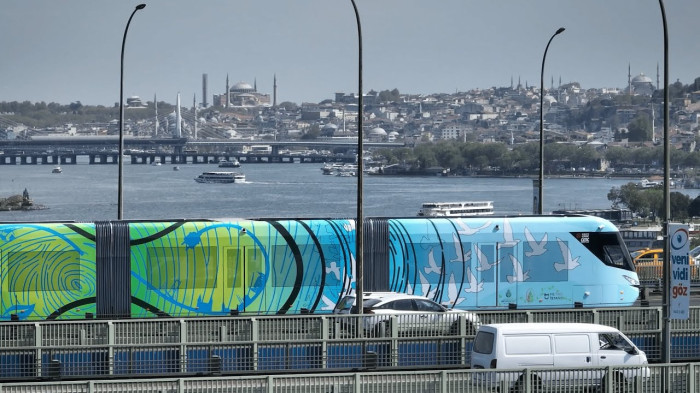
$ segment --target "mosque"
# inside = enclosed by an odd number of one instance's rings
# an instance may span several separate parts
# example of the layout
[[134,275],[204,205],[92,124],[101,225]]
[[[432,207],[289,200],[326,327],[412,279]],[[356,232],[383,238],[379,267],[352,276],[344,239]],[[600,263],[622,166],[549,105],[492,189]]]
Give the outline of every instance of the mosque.
[[226,83],[226,88],[223,94],[213,96],[213,102],[214,106],[223,107],[245,107],[272,106],[276,106],[276,88],[277,90],[276,75],[274,78],[274,96],[272,104],[270,94],[263,94],[257,91],[257,84],[256,80],[252,86],[248,83],[244,82],[239,82],[229,87],[229,79],[227,74]]
[[652,79],[642,73],[634,77],[631,76],[631,70],[628,65],[628,95],[638,95],[651,96],[655,90],[659,89],[659,70],[657,64],[657,81],[655,87]]

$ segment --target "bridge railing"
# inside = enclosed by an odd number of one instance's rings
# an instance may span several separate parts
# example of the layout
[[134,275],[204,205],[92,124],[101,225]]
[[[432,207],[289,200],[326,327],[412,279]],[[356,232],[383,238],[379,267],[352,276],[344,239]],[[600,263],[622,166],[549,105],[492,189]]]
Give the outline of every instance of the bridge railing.
[[352,393],[368,392],[439,393],[480,393],[494,391],[539,392],[543,391],[564,392],[596,391],[605,392],[657,392],[694,393],[700,385],[700,363],[681,364],[656,364],[637,366],[622,366],[567,368],[531,368],[500,370],[427,370],[371,372],[365,371],[328,374],[274,374],[259,376],[244,376],[132,379],[98,380],[64,382],[58,381],[23,383],[0,382],[0,391],[8,393],[73,392],[96,393],[129,392],[210,393],[228,392],[269,393],[343,392]]
[[[646,287],[653,289],[661,288],[663,284],[663,260],[656,258],[640,258],[635,264],[636,270],[641,284]],[[694,287],[700,287],[700,262],[691,265],[689,270],[691,286]]]
[[[0,325],[0,380],[30,380],[58,378],[103,378],[166,375],[268,374],[272,372],[313,372],[361,369],[438,368],[445,369],[469,367],[476,325],[468,312],[458,314],[457,319],[439,320],[440,314],[418,314],[408,318],[388,316],[377,325],[376,315],[310,315],[189,319],[45,321],[41,322],[5,322]],[[617,328],[626,334],[654,362],[661,361],[662,311],[659,307],[635,308],[550,310],[529,311],[519,310],[477,312],[481,323],[530,322],[574,322],[597,323]],[[683,321],[673,320],[671,326],[671,352],[673,361],[700,361],[700,307],[690,307],[690,319]]]

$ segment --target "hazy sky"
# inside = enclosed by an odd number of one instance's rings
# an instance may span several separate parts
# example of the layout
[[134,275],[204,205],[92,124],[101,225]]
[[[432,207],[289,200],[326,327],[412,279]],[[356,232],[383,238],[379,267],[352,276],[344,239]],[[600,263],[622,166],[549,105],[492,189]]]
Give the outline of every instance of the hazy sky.
[[[663,26],[658,0],[356,0],[362,25],[363,49],[363,92],[397,88],[402,93],[448,93],[495,86],[509,86],[512,80],[539,86],[542,57],[548,40],[559,26],[567,30],[552,41],[546,58],[545,85],[580,81],[583,88],[627,86],[628,64],[633,76],[644,73],[656,81],[657,63],[663,84]],[[334,92],[356,92],[358,75],[358,42],[355,15],[350,0],[151,0],[133,17],[126,40],[124,88],[125,97],[136,95],[150,102],[156,93],[159,101],[174,102],[179,91],[185,104],[202,101],[202,73],[208,74],[208,103],[214,94],[224,93],[227,73],[232,85],[240,81],[257,84],[258,92],[273,94],[273,75],[277,75],[278,101],[317,102],[334,97]],[[128,18],[138,2],[97,0],[4,0],[0,8],[0,101],[33,101],[113,105],[119,100],[121,43]],[[665,0],[669,34],[670,80],[689,84],[700,75],[700,0]]]

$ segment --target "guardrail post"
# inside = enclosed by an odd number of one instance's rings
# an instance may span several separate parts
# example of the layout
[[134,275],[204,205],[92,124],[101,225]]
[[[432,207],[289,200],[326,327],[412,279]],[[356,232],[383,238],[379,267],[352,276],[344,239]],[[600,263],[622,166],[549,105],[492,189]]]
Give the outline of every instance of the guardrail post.
[[113,376],[114,372],[115,364],[114,347],[116,339],[115,338],[115,327],[112,321],[107,322],[108,330],[108,374]]
[[328,318],[322,315],[321,320],[321,337],[322,341],[321,346],[321,368],[326,370],[327,366],[327,349],[329,337],[329,330],[330,322]]
[[398,318],[393,314],[390,318],[389,323],[391,335],[390,351],[391,355],[391,365],[395,367],[398,366],[399,360],[398,362],[399,347],[398,349],[399,344],[398,339],[399,335],[398,322]]
[[255,317],[251,317],[251,335],[252,343],[251,347],[252,365],[252,370],[258,370],[258,351],[259,329],[259,321]]
[[187,358],[187,329],[188,331],[187,323],[184,319],[180,319],[179,323],[180,327],[180,364],[179,366],[180,372],[186,372],[188,359]]
[[34,337],[36,350],[35,368],[36,376],[41,378],[42,372],[42,333],[41,324],[35,322],[34,326],[35,330],[35,339]]

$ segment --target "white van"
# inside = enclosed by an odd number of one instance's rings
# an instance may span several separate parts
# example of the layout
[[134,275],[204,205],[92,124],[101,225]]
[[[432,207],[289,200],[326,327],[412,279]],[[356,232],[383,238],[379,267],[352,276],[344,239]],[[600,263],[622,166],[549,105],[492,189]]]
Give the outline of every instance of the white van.
[[[510,323],[481,325],[474,340],[471,358],[471,368],[476,369],[516,369],[531,368],[530,385],[536,391],[553,384],[599,386],[605,387],[611,384],[618,390],[624,391],[624,385],[631,383],[632,378],[639,375],[645,378],[649,376],[649,370],[646,366],[617,369],[612,377],[612,382],[607,382],[606,367],[622,365],[644,365],[648,364],[646,354],[635,346],[625,335],[615,328],[596,324],[574,323]],[[492,388],[507,386],[515,390],[524,390],[525,380],[523,371],[515,372],[478,373],[474,375],[474,382],[486,385]],[[578,369],[574,372],[561,370],[547,371],[542,368]]]

